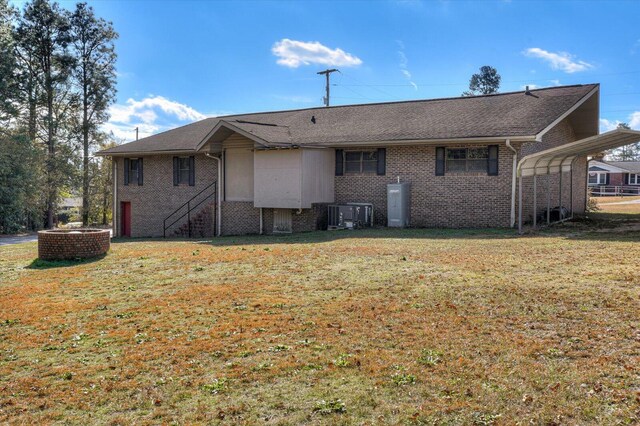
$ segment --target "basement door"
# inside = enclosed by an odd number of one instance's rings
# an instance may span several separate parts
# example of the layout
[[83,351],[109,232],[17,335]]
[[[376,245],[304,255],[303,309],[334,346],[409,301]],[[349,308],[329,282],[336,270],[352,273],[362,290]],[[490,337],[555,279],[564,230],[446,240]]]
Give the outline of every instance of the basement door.
[[292,233],[292,216],[291,209],[274,209],[273,232],[276,233]]

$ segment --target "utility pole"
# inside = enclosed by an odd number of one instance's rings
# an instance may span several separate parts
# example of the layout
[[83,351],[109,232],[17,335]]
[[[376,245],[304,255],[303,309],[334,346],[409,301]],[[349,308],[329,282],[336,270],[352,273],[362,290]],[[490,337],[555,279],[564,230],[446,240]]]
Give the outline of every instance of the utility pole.
[[138,140],[138,136],[139,128],[137,127],[135,128],[136,136],[136,141]]
[[324,99],[324,103],[326,107],[329,107],[330,101],[330,74],[334,72],[339,72],[339,70],[337,69],[328,69],[323,71],[317,72],[318,75],[325,75],[326,77],[326,96],[322,99]]

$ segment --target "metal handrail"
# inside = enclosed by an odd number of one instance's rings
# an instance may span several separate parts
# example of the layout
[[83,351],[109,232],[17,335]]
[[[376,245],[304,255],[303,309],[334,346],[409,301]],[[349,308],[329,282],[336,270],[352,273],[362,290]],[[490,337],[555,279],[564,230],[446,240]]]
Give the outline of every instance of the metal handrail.
[[[196,194],[166,217],[163,222],[163,237],[166,238],[166,230],[168,229],[180,220],[186,216],[188,221],[188,229],[189,239],[191,236],[191,211],[192,211],[199,206],[213,195],[216,195],[216,190],[215,186],[218,181],[214,181]],[[192,207],[191,206],[191,202],[206,191],[212,187],[213,185],[214,189],[212,193],[205,196],[202,200]],[[172,222],[168,225],[166,224],[169,219],[174,215],[184,208],[186,205],[187,211],[178,217]]]

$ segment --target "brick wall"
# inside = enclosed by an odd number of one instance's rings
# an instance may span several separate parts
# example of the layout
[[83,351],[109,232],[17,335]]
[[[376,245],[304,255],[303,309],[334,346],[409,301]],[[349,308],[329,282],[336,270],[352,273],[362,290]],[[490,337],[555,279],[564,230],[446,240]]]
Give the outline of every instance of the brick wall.
[[[222,231],[223,235],[235,235],[258,234],[260,230],[260,208],[254,208],[252,202],[236,202],[224,201],[222,204]],[[322,229],[326,229],[327,213],[327,204],[314,204],[311,209],[304,209],[299,213],[295,210],[291,209],[292,219],[292,228],[293,232],[304,232]],[[263,208],[263,234],[273,234],[274,209],[268,208]]]
[[[167,155],[143,156],[143,186],[138,186],[137,182],[131,182],[128,186],[124,186],[124,163],[123,158],[117,158],[117,169],[118,181],[116,211],[116,234],[120,236],[121,226],[120,202],[131,202],[131,237],[161,237],[163,233],[163,220],[175,210],[207,186],[217,180],[217,161],[200,154],[195,156],[195,186],[182,185],[178,186],[173,186],[173,156]],[[186,216],[166,232],[169,237],[181,226],[187,222]]]
[[55,230],[51,231],[38,231],[38,257],[43,260],[63,260],[89,258],[106,254],[110,247],[110,234],[109,230],[98,230],[66,231]]
[[609,173],[609,185],[614,186],[620,186],[625,185],[625,174],[623,173]]
[[229,201],[223,201],[221,207],[222,219],[222,235],[229,235],[259,234],[260,229],[260,209],[253,207],[253,202]]
[[[435,146],[388,147],[386,175],[348,175],[336,177],[336,203],[355,202],[369,202],[374,204],[374,222],[378,225],[386,225],[386,184],[396,182],[398,175],[402,182],[409,182],[411,186],[411,227],[507,227],[510,223],[513,152],[503,143],[499,145],[499,176],[489,176],[485,173],[435,175]],[[573,175],[573,193],[571,195],[570,173],[562,173],[562,206],[571,207],[570,198],[573,194],[573,208],[576,214],[584,213],[586,202],[586,156],[575,161]],[[565,120],[557,125],[539,141],[515,146],[519,157],[575,141],[576,137],[569,122]],[[547,192],[551,193],[552,207],[559,205],[559,175],[537,177],[538,211],[546,209]],[[533,178],[527,176],[523,181],[523,218],[529,222],[533,215]],[[455,145],[462,148],[466,145]]]
[[[447,173],[443,176],[435,176],[435,146],[388,147],[386,155],[386,175],[348,175],[336,177],[336,203],[355,202],[371,202],[374,206],[374,224],[386,226],[387,219],[386,214],[387,207],[386,184],[397,182],[397,176],[403,182],[411,183],[411,227],[504,227],[509,225],[512,166],[512,153],[504,144],[500,144],[499,149],[499,176],[489,176],[485,173]],[[478,146],[459,144],[454,147]]]
[[[499,143],[499,175],[490,177],[485,173],[447,173],[443,176],[435,176],[435,146],[386,147],[386,175],[348,175],[335,177],[335,203],[368,202],[374,204],[374,223],[385,226],[387,208],[386,185],[400,180],[411,184],[411,227],[507,227],[510,223],[512,168],[512,151],[503,143]],[[120,231],[120,201],[130,201],[132,212],[131,236],[140,237],[162,236],[164,218],[202,189],[217,179],[217,162],[199,154],[196,158],[196,187],[173,186],[172,156],[144,156],[144,186],[139,186],[134,181],[128,186],[123,185],[123,159],[117,159],[118,174],[117,231]],[[222,201],[222,235],[257,234],[260,230],[260,209],[254,208],[252,202]],[[574,141],[575,136],[569,122],[565,120],[548,133],[541,142],[527,143],[517,147],[520,156]],[[320,204],[292,216],[293,232],[326,229],[326,204]],[[573,206],[576,213],[583,212],[586,202],[586,158],[581,158],[576,163],[573,175]],[[545,208],[547,188],[550,184],[553,207],[558,205],[558,175],[538,177],[538,210]],[[524,218],[529,221],[533,215],[532,178],[523,178],[523,194]],[[273,232],[273,209],[263,209],[263,229],[265,233]],[[570,194],[569,172],[563,175],[563,205],[568,206]],[[172,234],[187,222],[185,218],[167,233]],[[453,144],[448,147],[479,146],[475,145]]]

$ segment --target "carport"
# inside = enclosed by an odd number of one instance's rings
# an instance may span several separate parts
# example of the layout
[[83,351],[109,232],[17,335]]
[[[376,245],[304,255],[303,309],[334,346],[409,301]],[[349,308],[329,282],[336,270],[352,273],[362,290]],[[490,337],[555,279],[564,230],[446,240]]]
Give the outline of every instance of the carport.
[[[575,163],[578,158],[599,153],[603,151],[616,148],[640,141],[640,131],[617,129],[612,131],[573,142],[525,156],[519,162],[517,167],[518,185],[518,230],[522,234],[523,220],[523,177],[533,177],[533,227],[537,226],[537,176],[559,174],[558,182],[559,206],[562,207],[562,174],[566,172],[570,173],[570,196],[569,215],[566,219],[559,215],[559,221],[567,220],[573,218],[574,209],[573,202],[573,172]],[[547,188],[546,224],[551,223],[551,190]]]

